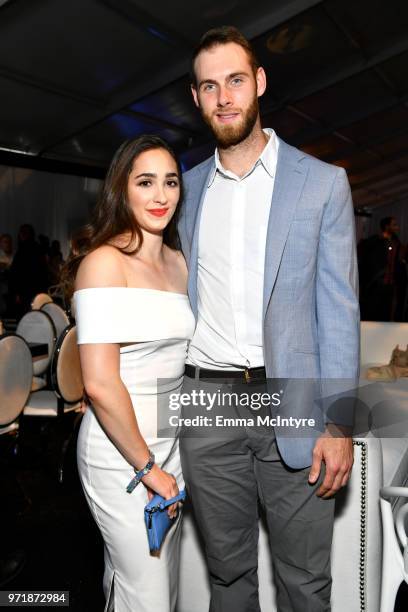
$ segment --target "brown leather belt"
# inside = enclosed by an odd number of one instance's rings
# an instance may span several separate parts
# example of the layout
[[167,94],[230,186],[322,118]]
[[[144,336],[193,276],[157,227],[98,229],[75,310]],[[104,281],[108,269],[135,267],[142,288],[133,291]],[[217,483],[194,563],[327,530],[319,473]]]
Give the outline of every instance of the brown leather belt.
[[247,383],[265,381],[266,379],[266,372],[265,367],[249,368],[245,368],[241,370],[215,370],[202,368],[188,364],[185,365],[185,375],[194,379],[211,379],[215,378],[232,379],[237,379]]

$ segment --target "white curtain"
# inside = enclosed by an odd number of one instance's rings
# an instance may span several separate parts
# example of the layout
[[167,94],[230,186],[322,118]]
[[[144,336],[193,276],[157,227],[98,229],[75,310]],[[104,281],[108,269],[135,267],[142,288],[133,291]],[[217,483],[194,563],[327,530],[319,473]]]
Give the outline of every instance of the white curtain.
[[35,170],[9,167],[0,165],[0,233],[10,233],[13,238],[14,250],[17,245],[17,235],[19,226],[24,223],[32,224],[37,235],[44,234],[52,240],[59,240],[64,257],[68,254],[70,237],[72,232],[88,220],[89,212],[102,185],[102,181],[81,177],[51,173]]

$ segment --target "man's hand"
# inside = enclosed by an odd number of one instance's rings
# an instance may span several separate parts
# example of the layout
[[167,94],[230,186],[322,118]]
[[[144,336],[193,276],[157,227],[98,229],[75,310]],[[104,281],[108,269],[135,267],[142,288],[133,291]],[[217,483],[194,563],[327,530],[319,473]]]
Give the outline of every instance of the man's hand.
[[322,460],[324,461],[326,469],[325,477],[322,484],[317,491],[316,495],[325,499],[332,497],[339,489],[347,484],[350,476],[353,463],[353,447],[352,438],[346,434],[340,426],[330,424],[326,426],[326,431],[318,439],[313,450],[313,461],[309,475],[309,483],[314,484],[317,480],[320,473]]

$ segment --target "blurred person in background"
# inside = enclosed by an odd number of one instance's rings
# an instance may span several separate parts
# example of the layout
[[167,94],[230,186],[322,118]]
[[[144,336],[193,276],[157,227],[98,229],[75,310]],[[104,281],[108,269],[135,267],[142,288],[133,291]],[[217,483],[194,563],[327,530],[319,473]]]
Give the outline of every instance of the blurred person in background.
[[39,233],[38,238],[38,243],[40,247],[41,252],[47,263],[50,255],[50,240],[48,236]]
[[0,270],[7,268],[9,268],[12,262],[13,258],[13,249],[12,238],[10,234],[6,233],[0,236]]
[[405,256],[405,249],[398,238],[399,226],[394,216],[388,216],[380,220],[380,233],[361,241],[358,247],[358,256],[360,280],[360,296],[361,320],[388,321],[404,321],[404,308],[407,283],[407,276]]
[[6,316],[9,310],[9,292],[8,281],[9,269],[13,260],[13,253],[12,238],[10,234],[5,233],[0,236],[0,316]]
[[49,251],[48,264],[49,282],[49,286],[55,286],[60,282],[61,268],[64,263],[63,255],[61,251],[60,242],[57,240],[53,240],[50,247]]
[[32,300],[35,295],[40,292],[46,291],[48,283],[47,264],[42,250],[35,238],[35,232],[33,226],[29,224],[22,224],[19,230],[18,237],[18,245],[9,273],[9,285],[11,296],[11,304],[14,316],[18,319],[26,312],[30,309]]

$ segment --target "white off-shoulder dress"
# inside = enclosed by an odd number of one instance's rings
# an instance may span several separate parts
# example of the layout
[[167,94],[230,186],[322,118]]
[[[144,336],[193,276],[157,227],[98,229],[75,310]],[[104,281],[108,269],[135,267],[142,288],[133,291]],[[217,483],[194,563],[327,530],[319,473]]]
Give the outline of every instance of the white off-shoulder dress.
[[[148,446],[154,453],[159,466],[167,459],[164,469],[175,476],[180,490],[184,485],[180,463],[177,439],[157,437],[157,400],[166,400],[166,394],[177,392],[181,388],[188,340],[192,337],[195,323],[187,296],[183,294],[142,288],[109,287],[84,289],[74,292],[78,344],[111,343],[128,344],[120,347],[120,376],[130,394],[139,428]],[[150,554],[144,521],[143,510],[148,500],[146,489],[141,482],[130,495],[125,489],[134,475],[133,469],[102,429],[91,406],[84,414],[79,434],[77,450],[79,474],[88,504],[103,537],[105,546],[105,570],[103,584],[106,601],[105,612],[172,612],[176,606],[179,556],[180,524],[179,519],[166,538],[159,556]]]

